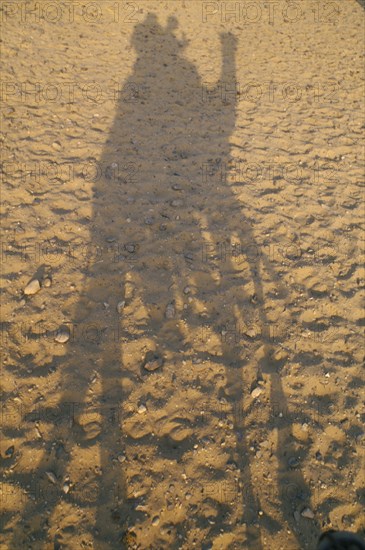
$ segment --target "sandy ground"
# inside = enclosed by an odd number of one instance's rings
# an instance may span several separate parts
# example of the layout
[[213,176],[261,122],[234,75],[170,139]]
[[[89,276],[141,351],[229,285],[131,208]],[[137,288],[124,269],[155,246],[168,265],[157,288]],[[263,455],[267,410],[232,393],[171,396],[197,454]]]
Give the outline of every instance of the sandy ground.
[[326,2],[204,2],[197,0],[103,1],[95,2],[2,2],[2,123],[2,328],[1,549],[253,549],[314,549],[319,532],[330,527],[365,533],[363,377],[364,278],[361,232],[363,221],[363,164],[364,8],[357,0]]

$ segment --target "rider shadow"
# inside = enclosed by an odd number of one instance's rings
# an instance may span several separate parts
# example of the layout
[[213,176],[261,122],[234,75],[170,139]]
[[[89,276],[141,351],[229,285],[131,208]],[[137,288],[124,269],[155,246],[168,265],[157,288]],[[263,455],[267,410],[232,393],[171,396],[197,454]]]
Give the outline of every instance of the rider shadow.
[[[265,313],[265,297],[260,271],[275,282],[283,297],[285,292],[268,259],[261,254],[259,259],[246,258],[244,271],[238,272],[234,257],[222,258],[220,244],[237,238],[243,247],[256,243],[252,227],[227,181],[231,157],[230,137],[235,130],[235,38],[229,34],[221,34],[222,66],[220,79],[214,88],[204,86],[196,67],[181,54],[186,43],[175,38],[177,22],[172,16],[164,29],[154,14],[148,14],[144,22],[136,25],[131,40],[137,56],[132,74],[121,91],[113,125],[106,141],[100,163],[103,176],[94,183],[93,212],[90,224],[90,241],[97,254],[85,269],[85,282],[74,317],[75,334],[67,345],[67,353],[58,363],[63,373],[59,410],[69,410],[55,426],[38,469],[38,478],[51,469],[59,480],[78,479],[78,484],[67,493],[61,491],[46,505],[48,518],[57,517],[64,507],[95,509],[94,538],[103,549],[130,543],[128,528],[142,522],[146,516],[136,510],[138,492],[126,480],[132,467],[128,451],[137,462],[150,453],[180,462],[193,450],[197,437],[185,438],[177,444],[170,433],[152,436],[143,431],[142,415],[131,415],[126,408],[136,387],[151,396],[157,379],[162,381],[167,370],[178,386],[185,364],[197,359],[210,362],[212,372],[224,372],[225,386],[220,388],[208,379],[205,387],[216,394],[209,414],[216,415],[215,400],[224,399],[233,407],[247,395],[247,385],[261,382],[264,372],[271,381],[272,401],[285,405],[286,400],[280,379],[281,363],[272,359],[274,350]],[[243,490],[240,495],[242,538],[239,542],[256,549],[262,548],[261,526],[274,533],[281,525],[265,513],[265,503],[259,501],[252,477],[252,466],[244,418],[234,415],[235,446],[229,451],[238,469]],[[279,493],[282,505],[282,516],[302,544],[303,540],[293,519],[292,502],[288,502],[285,446],[291,435],[290,420],[279,433],[277,455]],[[262,326],[260,338],[253,344],[248,337],[244,354],[241,344],[226,342],[216,330],[217,323],[246,324],[254,318]],[[178,527],[185,535],[192,522],[204,529],[206,542],[232,529],[224,515],[212,526],[198,510],[187,508],[187,519]],[[57,534],[51,520],[41,521],[45,503],[36,501],[26,505],[22,518],[27,522],[37,516],[39,525],[34,537],[44,540],[46,533],[58,540],[67,522],[60,521]],[[220,341],[218,353],[212,353],[208,346],[196,346],[194,335],[199,334],[207,324]],[[148,374],[141,366],[141,360],[148,351],[164,359],[163,369]],[[298,468],[291,474],[291,487],[306,488],[303,477]],[[265,349],[259,361],[250,358],[258,341]],[[141,435],[134,437],[124,425],[130,418]],[[192,299],[186,304],[187,287],[191,289]],[[212,495],[205,497],[220,509]]]

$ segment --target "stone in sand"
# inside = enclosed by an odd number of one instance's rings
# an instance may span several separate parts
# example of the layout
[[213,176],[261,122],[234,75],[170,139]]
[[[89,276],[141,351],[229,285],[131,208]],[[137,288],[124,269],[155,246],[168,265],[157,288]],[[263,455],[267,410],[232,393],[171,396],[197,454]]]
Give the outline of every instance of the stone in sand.
[[25,287],[24,292],[25,295],[33,295],[37,293],[40,289],[41,287],[39,282],[37,279],[33,279],[33,280],[29,282],[27,286]]
[[177,208],[183,206],[184,203],[182,199],[175,199],[170,202],[171,206]]
[[163,363],[163,358],[156,353],[151,351],[150,351],[146,353],[146,354],[143,366],[146,370],[151,372],[156,370],[161,367],[162,367]]
[[120,301],[117,305],[117,310],[119,314],[122,312],[125,306],[125,301],[123,300],[124,301]]
[[137,414],[142,414],[146,412],[147,410],[146,406],[143,404],[141,404],[138,408],[137,412],[139,413]]
[[262,389],[260,387],[256,387],[251,393],[252,398],[254,398],[254,399],[260,396],[262,392]]
[[309,519],[313,519],[314,518],[314,514],[312,510],[310,508],[306,507],[301,513],[301,516]]
[[47,470],[46,475],[48,479],[52,484],[56,484],[57,483],[57,479],[54,473],[50,471],[48,471]]
[[175,316],[175,308],[173,303],[169,303],[171,304],[168,304],[165,311],[165,315],[166,319],[173,319]]
[[60,328],[55,337],[55,341],[58,343],[65,343],[69,340],[70,336],[70,335],[69,331],[65,328]]

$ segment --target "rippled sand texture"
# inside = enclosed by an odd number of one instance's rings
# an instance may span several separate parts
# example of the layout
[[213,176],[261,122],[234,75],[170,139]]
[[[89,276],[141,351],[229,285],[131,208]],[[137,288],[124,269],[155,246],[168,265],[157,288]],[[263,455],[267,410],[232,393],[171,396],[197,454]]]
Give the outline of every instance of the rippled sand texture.
[[3,20],[2,159],[2,326],[1,549],[226,549],[313,549],[320,532],[331,527],[364,533],[364,455],[363,362],[364,292],[363,250],[364,10],[361,1],[247,3],[207,2],[187,0],[104,2],[57,3],[11,2],[0,5]]

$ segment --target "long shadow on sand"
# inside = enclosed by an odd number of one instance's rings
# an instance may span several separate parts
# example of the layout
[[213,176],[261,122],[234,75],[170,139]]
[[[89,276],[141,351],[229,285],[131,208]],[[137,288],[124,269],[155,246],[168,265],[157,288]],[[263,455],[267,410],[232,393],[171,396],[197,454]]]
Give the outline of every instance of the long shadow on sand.
[[[271,403],[286,404],[280,376],[284,361],[274,358],[276,348],[265,312],[265,295],[261,278],[263,270],[275,282],[282,297],[286,292],[264,254],[254,259],[248,254],[240,271],[233,256],[222,259],[221,243],[237,238],[244,250],[255,245],[252,224],[245,216],[245,205],[240,204],[222,175],[231,162],[230,138],[235,128],[236,114],[232,86],[235,80],[235,38],[229,34],[221,34],[222,54],[221,77],[214,91],[205,88],[196,68],[183,54],[184,44],[175,37],[177,22],[173,17],[163,29],[154,14],[148,14],[144,22],[135,26],[132,41],[137,57],[132,74],[123,87],[115,118],[100,161],[106,175],[95,183],[90,238],[93,248],[102,252],[85,270],[85,284],[74,318],[75,326],[85,328],[67,344],[67,354],[58,362],[63,372],[59,410],[68,410],[68,422],[56,424],[37,469],[37,477],[44,477],[46,471],[54,471],[59,481],[65,478],[88,455],[97,465],[73,491],[59,493],[48,503],[36,501],[26,504],[22,514],[23,522],[38,526],[29,528],[39,547],[49,541],[56,521],[60,531],[52,538],[62,544],[62,509],[95,507],[94,540],[97,548],[132,547],[126,530],[146,518],[136,507],[138,497],[127,485],[129,462],[123,457],[132,448],[138,464],[151,446],[156,454],[180,463],[192,451],[196,441],[193,436],[176,443],[171,435],[145,435],[133,438],[121,430],[128,413],[125,407],[134,388],[165,380],[166,370],[178,386],[185,368],[202,369],[201,364],[210,366],[203,389],[210,404],[204,414],[216,416],[219,403],[224,402],[235,411],[237,403],[249,414],[250,406],[244,399],[265,376],[271,387]],[[245,415],[234,414],[234,446],[227,448],[228,460],[237,466],[241,489],[239,493],[240,523],[232,548],[263,548],[261,528],[276,533],[281,524],[265,512],[265,502],[260,502],[252,473],[253,467]],[[281,517],[296,535],[300,548],[307,542],[292,518],[297,499],[309,502],[304,480],[299,468],[288,469],[288,442],[293,440],[289,418],[278,431],[276,458],[277,495],[281,500]],[[229,503],[219,502],[203,492],[201,499],[212,503],[219,510],[215,524],[209,523],[197,507],[187,509],[187,516],[178,529],[184,538],[192,527],[204,530],[206,544],[233,527],[229,523]],[[223,338],[215,327],[247,325],[255,318],[260,327],[259,334],[245,336],[245,345],[235,339]],[[164,359],[164,365],[151,374],[141,368],[141,360],[148,351]],[[192,338],[205,330],[219,339],[220,353],[212,353],[206,342]],[[180,542],[161,539],[155,544],[178,549]],[[14,548],[22,540],[21,527],[14,535]],[[223,371],[224,385],[212,382]],[[14,473],[14,479],[23,485],[27,480]],[[188,291],[193,298],[184,309]],[[254,357],[259,347],[263,350],[259,360]],[[251,280],[252,291],[246,291]]]

